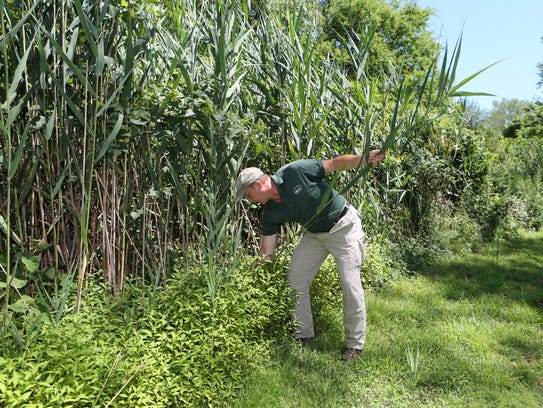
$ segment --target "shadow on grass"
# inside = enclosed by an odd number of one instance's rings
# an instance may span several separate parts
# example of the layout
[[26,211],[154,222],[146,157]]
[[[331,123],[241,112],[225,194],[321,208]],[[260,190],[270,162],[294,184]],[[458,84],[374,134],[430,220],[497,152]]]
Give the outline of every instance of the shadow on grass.
[[426,268],[418,273],[438,283],[445,285],[446,295],[449,299],[474,298],[491,294],[498,295],[513,301],[524,302],[529,305],[543,310],[543,234],[538,234],[520,239],[489,245],[483,248],[481,252],[465,256],[460,260],[451,260],[438,263]]

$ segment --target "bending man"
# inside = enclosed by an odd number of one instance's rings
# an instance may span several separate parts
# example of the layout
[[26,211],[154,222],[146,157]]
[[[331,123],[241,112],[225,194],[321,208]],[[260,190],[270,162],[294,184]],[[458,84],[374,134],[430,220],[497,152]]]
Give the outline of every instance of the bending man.
[[367,164],[363,155],[343,155],[327,160],[297,160],[281,168],[273,175],[267,175],[254,166],[241,171],[236,182],[236,202],[246,197],[250,203],[259,203],[263,205],[262,237],[259,255],[264,258],[270,259],[275,251],[277,234],[281,224],[288,222],[297,222],[304,227],[305,232],[298,246],[293,253],[288,274],[289,285],[298,295],[293,317],[298,325],[295,336],[302,341],[314,338],[314,328],[309,289],[312,282],[321,265],[329,254],[333,255],[336,261],[343,294],[344,326],[345,330],[346,348],[342,355],[344,361],[354,360],[364,346],[366,330],[366,317],[364,293],[360,278],[360,268],[365,256],[365,246],[366,236],[362,228],[358,212],[346,200],[324,180],[327,174],[341,170],[348,170],[363,165],[379,163],[386,155],[378,150],[371,150]]

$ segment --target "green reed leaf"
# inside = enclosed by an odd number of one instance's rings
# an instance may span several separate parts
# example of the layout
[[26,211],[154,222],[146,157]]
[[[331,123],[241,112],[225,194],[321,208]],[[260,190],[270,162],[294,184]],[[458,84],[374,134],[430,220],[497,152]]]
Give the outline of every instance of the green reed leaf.
[[30,127],[30,122],[27,122],[27,125],[26,125],[22,135],[21,134],[21,139],[17,147],[14,157],[9,161],[8,172],[8,180],[13,179],[19,165],[24,149],[25,149]]
[[59,193],[65,178],[67,174],[69,168],[67,167],[65,167],[62,173],[56,183],[53,189],[52,193],[52,197],[56,197],[58,193]]
[[105,155],[118,134],[122,126],[124,115],[121,113],[119,113],[119,116],[114,127],[112,131],[102,146],[99,152],[96,157],[95,162],[95,164],[99,162],[104,156]]
[[52,35],[42,26],[41,28],[43,33],[47,37],[54,47],[56,51],[61,58],[68,66],[79,80],[84,89],[86,89],[92,96],[97,97],[97,93],[96,92],[88,82],[83,72],[64,51]]
[[54,111],[53,111],[47,122],[46,126],[46,130],[45,137],[46,135],[46,140],[50,140],[51,138],[55,123],[56,116]]
[[[42,0],[36,0],[32,6],[26,14],[20,18],[18,22],[7,32],[5,38],[0,37],[0,43],[6,41],[10,41],[19,31],[24,25],[27,21],[32,15],[36,6],[40,4]],[[4,7],[1,7],[0,9],[4,11]]]
[[500,60],[493,63],[470,75],[452,87],[449,91],[448,95],[452,97],[463,96],[494,96],[494,95],[482,92],[474,92],[460,91],[460,88],[487,70],[504,60]]
[[[7,124],[6,128],[12,124],[14,123],[22,109],[28,97],[24,97],[20,99],[20,101],[16,104],[18,105],[13,106],[9,111],[7,119]],[[11,103],[14,98],[13,97],[11,101],[6,101],[6,104]],[[16,95],[17,94],[13,94],[10,96],[15,97]]]
[[100,38],[97,49],[98,52],[96,60],[96,75],[99,77],[103,74],[105,66],[104,44],[103,39],[104,38]]
[[34,46],[35,39],[32,39],[30,42],[28,47],[22,57],[19,61],[13,75],[13,78],[8,91],[8,95],[10,95],[11,100],[11,95],[15,95],[17,92],[17,88],[23,77],[23,73],[26,72],[27,59],[30,53]]
[[77,43],[79,36],[79,27],[75,27],[72,33],[66,56],[72,61],[73,61],[74,56]]
[[86,121],[83,113],[77,104],[75,104],[71,98],[66,94],[62,85],[55,77],[50,78],[62,97],[72,112],[76,117],[82,125],[85,125]]
[[94,58],[97,59],[99,54],[97,46],[95,42],[98,37],[98,30],[92,23],[88,17],[87,13],[83,10],[81,2],[78,0],[73,0],[73,3],[79,18],[80,24],[84,31],[87,38],[87,44],[91,50]]
[[0,229],[4,231],[6,233],[8,233],[8,226],[4,217],[0,214]]

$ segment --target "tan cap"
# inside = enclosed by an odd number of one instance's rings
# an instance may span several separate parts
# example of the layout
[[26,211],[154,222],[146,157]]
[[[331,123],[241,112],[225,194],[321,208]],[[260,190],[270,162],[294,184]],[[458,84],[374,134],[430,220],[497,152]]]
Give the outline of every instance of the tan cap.
[[264,174],[259,168],[254,167],[250,167],[241,171],[237,178],[235,185],[236,190],[235,201],[237,202],[244,198],[247,189],[250,185]]

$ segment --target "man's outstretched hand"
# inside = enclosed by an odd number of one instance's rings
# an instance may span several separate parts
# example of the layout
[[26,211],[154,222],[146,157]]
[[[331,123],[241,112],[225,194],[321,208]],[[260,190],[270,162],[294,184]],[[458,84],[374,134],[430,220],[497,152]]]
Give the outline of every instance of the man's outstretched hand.
[[371,150],[368,158],[368,164],[377,164],[386,157],[387,154],[385,150],[383,153],[380,149]]

